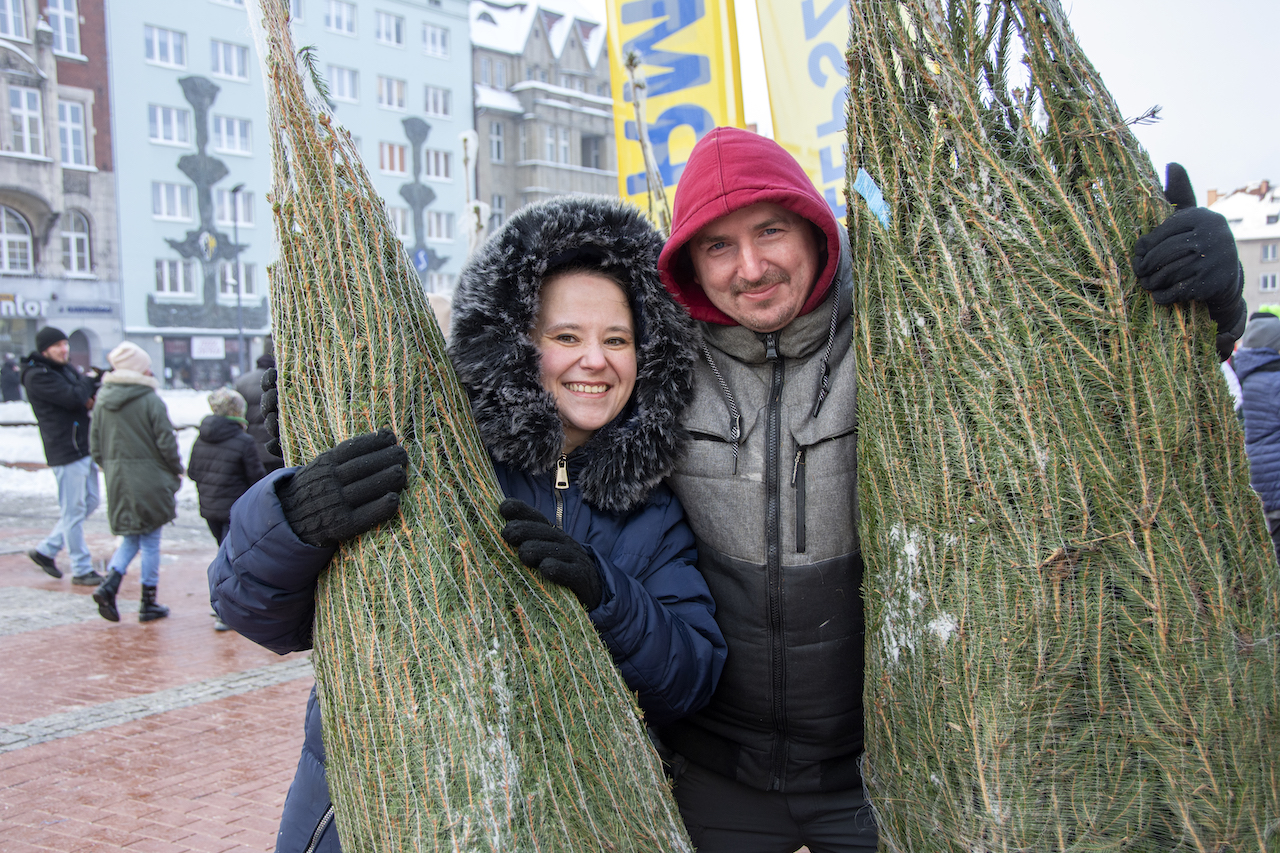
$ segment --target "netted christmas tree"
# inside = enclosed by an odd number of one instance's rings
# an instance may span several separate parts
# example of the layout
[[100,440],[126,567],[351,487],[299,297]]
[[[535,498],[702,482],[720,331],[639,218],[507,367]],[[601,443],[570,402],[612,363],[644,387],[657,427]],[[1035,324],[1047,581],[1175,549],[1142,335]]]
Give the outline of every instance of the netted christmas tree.
[[545,584],[519,562],[499,536],[501,492],[475,429],[466,395],[456,381],[425,292],[347,133],[311,105],[287,24],[287,0],[260,0],[249,9],[265,71],[274,175],[272,199],[280,257],[270,271],[273,325],[279,370],[282,441],[289,461],[305,461],[350,436],[390,425],[410,453],[411,469],[399,516],[382,528],[343,545],[322,577],[317,600],[314,663],[323,716],[328,778],[345,851],[484,851],[689,850],[660,765],[629,692],[577,600],[566,590]]
[[[849,208],[856,291],[861,531],[868,566],[867,779],[882,827],[882,845],[890,851],[1272,851],[1280,849],[1280,577],[1213,346],[1215,329],[1202,306],[1160,307],[1137,285],[1129,264],[1134,240],[1169,214],[1157,176],[1070,31],[1057,0],[859,0],[851,5],[849,174],[864,170],[883,193],[883,211],[853,195]],[[855,186],[877,200],[864,176]]]

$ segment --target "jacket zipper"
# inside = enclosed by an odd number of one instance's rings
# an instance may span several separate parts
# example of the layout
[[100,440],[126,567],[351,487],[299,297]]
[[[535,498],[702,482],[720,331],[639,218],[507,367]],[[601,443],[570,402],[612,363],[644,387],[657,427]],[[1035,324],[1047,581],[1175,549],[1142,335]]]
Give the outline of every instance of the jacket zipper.
[[795,492],[795,512],[796,516],[795,539],[795,545],[797,553],[804,553],[806,549],[805,492],[805,465],[806,447],[801,447],[797,450],[793,463],[791,485]]
[[328,826],[333,819],[335,812],[335,808],[331,803],[328,808],[321,818],[312,834],[304,853],[314,853],[320,840]]
[[556,503],[556,527],[562,530],[564,529],[564,499],[563,494],[569,487],[567,467],[567,456],[563,454],[557,459],[554,487],[554,492]]
[[781,401],[785,368],[777,350],[777,332],[765,335],[766,358],[772,365],[772,377],[767,409],[765,458],[766,516],[766,567],[769,609],[772,668],[773,710],[775,733],[772,761],[771,790],[779,790],[785,769],[785,738],[780,735],[786,730],[784,691],[785,682],[781,601],[780,536],[780,493],[779,474],[781,431]]

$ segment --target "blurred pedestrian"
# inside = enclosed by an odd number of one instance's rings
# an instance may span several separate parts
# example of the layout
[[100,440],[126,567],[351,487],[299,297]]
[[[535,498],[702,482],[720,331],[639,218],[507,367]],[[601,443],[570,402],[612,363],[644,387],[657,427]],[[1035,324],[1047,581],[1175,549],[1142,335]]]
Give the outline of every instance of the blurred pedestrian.
[[5,353],[3,364],[0,368],[0,398],[5,402],[16,402],[22,400],[21,391],[21,369],[12,353]]
[[63,573],[56,567],[55,557],[65,544],[70,557],[74,585],[97,586],[104,578],[93,570],[91,555],[84,537],[83,522],[99,504],[98,468],[90,457],[89,437],[90,414],[99,385],[101,372],[95,368],[83,375],[69,364],[70,347],[67,337],[58,327],[46,326],[36,334],[36,349],[29,356],[20,378],[37,421],[47,462],[56,479],[60,514],[58,523],[44,540],[26,554],[50,576],[60,578]]
[[271,437],[264,423],[264,417],[261,410],[262,386],[262,378],[266,370],[275,367],[275,360],[272,353],[268,351],[259,356],[256,362],[256,369],[246,373],[238,379],[234,388],[246,401],[245,417],[248,432],[256,444],[260,460],[267,473],[283,467],[283,460],[266,449],[266,444]]
[[231,506],[253,484],[267,473],[258,455],[257,444],[247,431],[245,398],[235,390],[222,387],[207,396],[212,413],[201,421],[198,437],[192,448],[187,473],[197,485],[201,515],[205,520],[219,545],[225,537],[229,524]]
[[1232,360],[1240,381],[1245,433],[1245,446],[1250,465],[1251,485],[1261,498],[1269,530],[1277,556],[1280,561],[1280,317],[1267,312],[1255,312],[1249,319],[1247,327]]
[[146,622],[166,617],[170,609],[156,603],[162,526],[176,517],[175,498],[183,471],[176,439],[165,405],[155,392],[158,382],[152,374],[150,357],[138,345],[125,341],[107,354],[112,370],[104,376],[90,438],[93,458],[105,471],[110,527],[122,539],[108,566],[109,574],[93,595],[101,616],[110,621],[119,622],[116,595],[129,563],[141,551],[142,595],[138,621]]

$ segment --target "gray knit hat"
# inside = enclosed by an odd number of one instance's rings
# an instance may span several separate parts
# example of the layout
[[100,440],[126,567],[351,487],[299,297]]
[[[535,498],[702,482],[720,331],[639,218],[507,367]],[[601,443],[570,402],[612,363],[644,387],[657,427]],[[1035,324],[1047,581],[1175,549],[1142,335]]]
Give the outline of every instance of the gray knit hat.
[[243,418],[246,410],[246,400],[241,394],[230,388],[219,388],[208,395],[208,403],[213,414],[226,417]]
[[1240,342],[1241,348],[1265,348],[1280,351],[1280,317],[1268,312],[1260,311],[1249,316],[1248,324]]

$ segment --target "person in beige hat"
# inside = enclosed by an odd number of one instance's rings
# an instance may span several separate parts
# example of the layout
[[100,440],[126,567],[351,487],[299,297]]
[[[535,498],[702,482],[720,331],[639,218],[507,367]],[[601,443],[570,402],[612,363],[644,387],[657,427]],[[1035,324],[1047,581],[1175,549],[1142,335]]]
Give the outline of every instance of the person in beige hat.
[[154,391],[159,384],[152,374],[150,357],[138,345],[125,341],[107,354],[112,370],[104,375],[90,431],[91,456],[105,472],[108,516],[112,532],[122,540],[108,564],[108,576],[92,595],[102,617],[112,622],[120,621],[115,598],[130,561],[141,551],[142,594],[138,621],[147,622],[168,616],[169,608],[156,603],[162,526],[177,517],[174,498],[183,472],[176,439],[165,405]]

